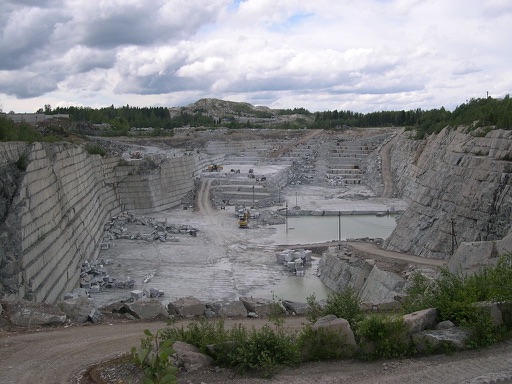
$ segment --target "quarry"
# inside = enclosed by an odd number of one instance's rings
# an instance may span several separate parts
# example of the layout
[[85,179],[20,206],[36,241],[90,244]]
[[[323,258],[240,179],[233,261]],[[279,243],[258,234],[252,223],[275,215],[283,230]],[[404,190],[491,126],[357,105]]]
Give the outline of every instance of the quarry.
[[[493,130],[484,137],[474,137],[460,129],[447,129],[426,140],[412,140],[402,128],[317,130],[191,130],[178,132],[173,138],[162,140],[110,139],[92,138],[111,152],[109,156],[90,155],[82,146],[65,143],[2,143],[2,201],[0,293],[5,300],[26,299],[38,302],[55,303],[78,287],[89,289],[99,306],[130,298],[130,290],[161,292],[164,302],[190,296],[209,302],[232,302],[243,296],[273,297],[286,284],[306,285],[286,290],[283,299],[304,301],[309,291],[321,297],[347,286],[355,287],[369,305],[396,305],[414,269],[432,277],[441,265],[453,270],[468,270],[495,261],[497,256],[511,251],[511,195],[510,131]],[[301,247],[314,255],[300,283],[276,263],[276,254],[291,247],[300,248],[301,244],[280,244],[277,229],[287,225],[288,216],[340,216],[360,214],[396,215],[396,227],[388,238],[341,239]],[[82,270],[84,263],[105,262],[105,276],[91,283]],[[247,228],[240,228],[236,210],[244,206],[253,211]],[[124,290],[115,282],[131,282]]]
[[[11,303],[24,303],[18,312],[19,327],[36,325],[42,308],[47,322],[67,324],[62,332],[22,334],[13,339],[8,332],[2,340],[10,382],[23,382],[23,377],[39,377],[41,382],[54,382],[54,372],[42,377],[41,371],[22,356],[28,345],[46,350],[41,356],[63,377],[83,369],[140,339],[142,326],[154,330],[163,323],[135,323],[160,315],[217,317],[263,321],[273,300],[280,300],[289,315],[287,325],[299,329],[306,298],[313,294],[320,300],[330,293],[352,287],[367,311],[397,310],[415,272],[433,280],[441,268],[468,273],[497,262],[499,256],[512,252],[511,131],[493,129],[484,134],[469,133],[462,127],[446,129],[423,140],[416,140],[404,128],[314,130],[228,129],[178,129],[172,138],[88,138],[109,152],[104,156],[89,153],[83,144],[1,142],[0,179],[3,194],[0,203],[0,294],[4,310],[14,319]],[[358,383],[387,377],[392,382],[416,382],[423,370],[436,382],[446,379],[449,370],[451,382],[492,372],[511,379],[510,372],[502,371],[510,349],[507,344],[486,355],[462,355],[457,363],[450,360],[399,362],[344,366],[344,371]],[[87,312],[79,316],[94,323],[107,311],[128,309],[115,323],[111,317],[97,327],[75,327],[62,312],[53,313],[53,306],[80,300]],[[329,219],[335,235],[320,241],[289,240],[296,229],[293,219],[310,220],[311,234],[320,228],[316,219]],[[387,218],[394,223],[387,236],[359,235],[348,236],[351,218],[379,227],[377,219]],[[309,382],[313,376],[320,382],[327,377],[314,365],[303,378],[292,375],[285,382]],[[144,301],[149,306],[135,308]]]

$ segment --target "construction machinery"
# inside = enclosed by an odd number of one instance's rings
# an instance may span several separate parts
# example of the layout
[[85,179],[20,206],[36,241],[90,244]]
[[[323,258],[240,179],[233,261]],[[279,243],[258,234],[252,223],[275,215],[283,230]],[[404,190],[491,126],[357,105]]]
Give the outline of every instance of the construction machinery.
[[238,223],[240,228],[248,228],[248,225],[250,217],[250,212],[249,208],[243,207],[238,210]]

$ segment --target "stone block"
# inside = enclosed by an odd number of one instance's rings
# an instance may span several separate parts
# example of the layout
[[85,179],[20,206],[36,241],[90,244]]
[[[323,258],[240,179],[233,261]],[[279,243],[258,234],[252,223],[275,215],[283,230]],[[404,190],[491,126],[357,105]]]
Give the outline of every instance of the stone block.
[[64,300],[57,303],[57,307],[64,312],[69,319],[74,322],[83,323],[87,321],[90,313],[95,307],[94,303],[89,299],[85,297],[81,296],[73,299]]
[[44,303],[39,303],[23,300],[13,302],[9,303],[9,319],[12,324],[16,326],[27,327],[45,325],[61,325],[65,323],[67,319],[66,314],[56,307],[52,305]]
[[310,306],[306,303],[283,300],[282,303],[284,307],[287,311],[290,311],[296,315],[305,315],[310,310]]
[[246,308],[247,312],[251,312],[255,313],[260,317],[267,317],[272,314],[277,310],[280,310],[284,311],[284,308],[275,304],[274,302],[268,299],[257,298],[247,297],[240,297],[240,300]]
[[437,324],[435,327],[436,330],[443,330],[453,328],[455,327],[455,324],[452,322],[448,320],[444,321],[443,321]]
[[184,297],[186,298],[181,298],[173,302],[168,304],[168,313],[171,315],[177,315],[183,317],[203,316],[206,308],[205,304],[196,298],[192,297]]
[[328,315],[318,319],[313,325],[311,329],[316,330],[322,329],[339,332],[343,335],[345,340],[345,344],[354,347],[356,347],[355,337],[349,323],[346,319],[338,318],[334,315]]
[[430,329],[434,328],[437,323],[438,313],[437,309],[433,308],[423,310],[404,315],[403,318],[408,334],[413,334],[422,331],[426,329]]
[[236,302],[225,303],[227,304],[222,304],[218,310],[217,309],[217,313],[220,317],[227,318],[246,317],[247,315],[247,311],[244,305],[241,301],[234,301]]
[[401,303],[396,300],[389,300],[391,301],[382,302],[377,304],[377,310],[380,311],[386,312],[391,311],[396,311],[400,309],[401,307]]
[[144,295],[144,292],[141,290],[132,290],[134,291],[130,291],[130,292],[132,299],[137,300],[141,299]]
[[213,362],[212,358],[199,352],[199,350],[193,346],[182,342],[175,342],[172,346],[175,352],[174,356],[175,360],[175,365],[179,367],[188,372],[196,371],[196,370],[210,366]]
[[434,351],[445,352],[446,348],[453,350],[462,350],[466,348],[466,341],[469,339],[470,335],[469,331],[456,327],[440,330],[427,330],[412,334],[412,340],[417,351],[421,353]]
[[129,313],[136,317],[136,318],[145,320],[149,319],[153,319],[159,317],[167,318],[168,314],[164,306],[160,300],[156,299],[140,299],[130,303],[125,303],[121,310],[121,312]]
[[149,294],[150,298],[156,298],[160,297],[164,295],[164,291],[158,289],[152,288],[150,288],[150,290]]

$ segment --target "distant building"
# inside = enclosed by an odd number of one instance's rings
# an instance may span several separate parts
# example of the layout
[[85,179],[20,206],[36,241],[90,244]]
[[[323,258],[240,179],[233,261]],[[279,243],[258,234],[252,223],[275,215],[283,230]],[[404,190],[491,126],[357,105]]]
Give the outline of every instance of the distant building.
[[12,120],[17,123],[37,124],[38,123],[54,119],[69,119],[69,114],[61,114],[47,115],[40,113],[11,113],[7,114],[3,113],[0,115]]

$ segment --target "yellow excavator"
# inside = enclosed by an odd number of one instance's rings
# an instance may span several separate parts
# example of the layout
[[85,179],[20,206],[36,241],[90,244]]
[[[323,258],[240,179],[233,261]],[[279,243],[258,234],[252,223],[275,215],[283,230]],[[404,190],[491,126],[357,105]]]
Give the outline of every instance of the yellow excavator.
[[247,208],[246,207],[243,211],[239,212],[239,217],[238,215],[239,221],[238,220],[239,225],[239,228],[248,228],[248,226],[250,215],[250,210]]

